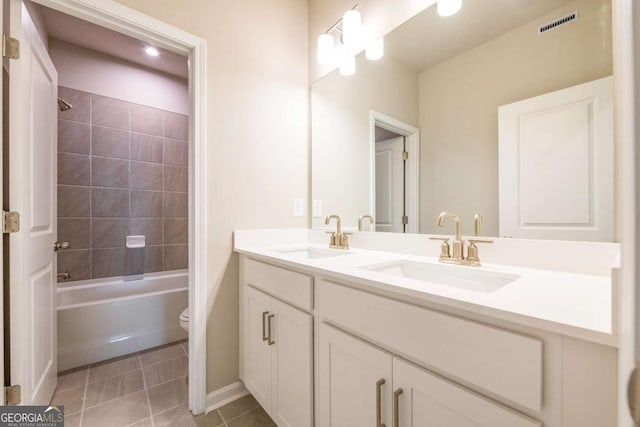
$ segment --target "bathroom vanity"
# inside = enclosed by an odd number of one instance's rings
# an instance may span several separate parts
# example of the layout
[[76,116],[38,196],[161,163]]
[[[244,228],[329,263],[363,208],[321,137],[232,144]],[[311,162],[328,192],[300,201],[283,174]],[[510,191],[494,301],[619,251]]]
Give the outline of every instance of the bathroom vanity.
[[531,426],[568,427],[603,427],[616,425],[616,369],[617,345],[613,304],[615,291],[611,270],[619,249],[618,244],[496,239],[491,247],[483,248],[481,268],[438,263],[439,243],[429,240],[429,235],[396,235],[389,233],[355,233],[349,250],[329,249],[328,238],[321,230],[236,231],[235,250],[240,253],[241,377],[245,385],[279,426],[422,426],[427,425],[507,427]]

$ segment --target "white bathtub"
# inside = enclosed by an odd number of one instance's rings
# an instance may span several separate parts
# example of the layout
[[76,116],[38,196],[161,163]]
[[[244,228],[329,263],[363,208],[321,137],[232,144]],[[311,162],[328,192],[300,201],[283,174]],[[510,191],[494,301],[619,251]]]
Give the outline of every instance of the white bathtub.
[[64,283],[58,284],[58,372],[187,338],[188,334],[179,327],[179,315],[188,305],[188,276],[185,270],[163,273],[146,274],[142,279],[126,281],[121,278],[98,279]]

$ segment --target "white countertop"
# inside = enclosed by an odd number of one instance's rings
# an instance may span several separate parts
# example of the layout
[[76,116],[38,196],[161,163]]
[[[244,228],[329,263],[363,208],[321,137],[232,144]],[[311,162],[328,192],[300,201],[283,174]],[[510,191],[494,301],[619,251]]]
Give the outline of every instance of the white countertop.
[[300,242],[265,246],[263,242],[251,242],[246,239],[236,240],[235,251],[252,257],[294,268],[303,269],[325,277],[345,280],[385,292],[413,298],[548,331],[591,341],[610,346],[617,346],[617,336],[613,333],[612,298],[612,281],[610,276],[595,275],[491,264],[485,264],[481,267],[451,266],[455,268],[484,270],[516,275],[521,277],[494,292],[482,292],[464,289],[368,270],[360,267],[401,260],[431,263],[438,263],[438,258],[403,253],[351,248],[348,255],[311,259],[307,259],[281,251],[285,250],[310,247],[327,248],[327,245],[312,244]]

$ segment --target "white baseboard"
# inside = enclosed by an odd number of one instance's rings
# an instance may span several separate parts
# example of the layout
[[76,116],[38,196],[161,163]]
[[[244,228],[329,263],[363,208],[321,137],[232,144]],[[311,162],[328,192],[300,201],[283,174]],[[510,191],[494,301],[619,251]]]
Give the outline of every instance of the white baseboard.
[[241,381],[236,382],[207,394],[206,401],[207,408],[206,411],[208,413],[224,405],[240,398],[250,393],[249,392]]

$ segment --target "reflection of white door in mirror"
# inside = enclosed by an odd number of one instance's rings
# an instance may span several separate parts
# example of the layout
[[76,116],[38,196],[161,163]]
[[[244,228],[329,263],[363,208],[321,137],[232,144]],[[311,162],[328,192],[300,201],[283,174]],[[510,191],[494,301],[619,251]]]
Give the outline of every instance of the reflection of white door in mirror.
[[399,136],[376,143],[375,172],[376,209],[375,213],[376,231],[405,233],[403,218],[405,214],[405,162],[403,157],[404,149],[404,137]]
[[614,232],[613,209],[613,96],[612,78],[608,77],[499,107],[499,221],[500,235],[518,238],[537,238],[563,240],[612,241]]
[[406,123],[376,111],[370,111],[370,192],[371,210],[375,212],[374,230],[380,232],[417,233],[419,229],[419,146],[420,142],[418,129]]

